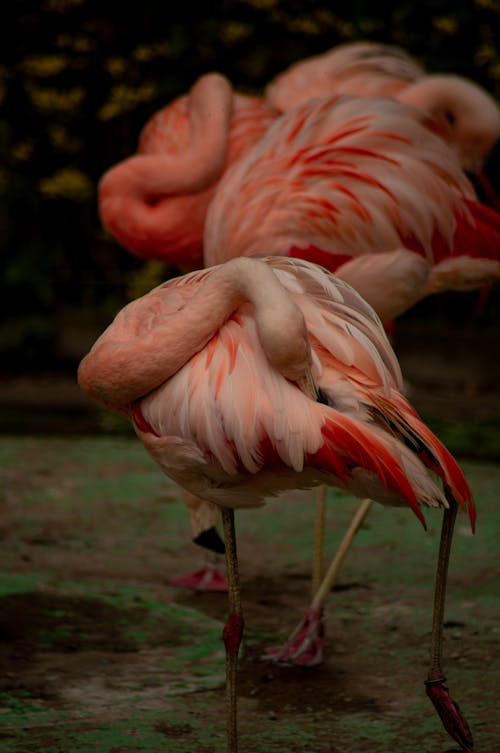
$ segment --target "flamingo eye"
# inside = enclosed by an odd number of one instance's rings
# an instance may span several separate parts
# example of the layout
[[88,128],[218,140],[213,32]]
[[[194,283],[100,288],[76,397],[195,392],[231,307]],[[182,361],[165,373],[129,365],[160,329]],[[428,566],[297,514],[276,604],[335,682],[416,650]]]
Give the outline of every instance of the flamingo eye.
[[455,114],[451,111],[448,110],[444,112],[444,117],[446,120],[449,126],[453,128],[454,127],[456,123],[456,119]]

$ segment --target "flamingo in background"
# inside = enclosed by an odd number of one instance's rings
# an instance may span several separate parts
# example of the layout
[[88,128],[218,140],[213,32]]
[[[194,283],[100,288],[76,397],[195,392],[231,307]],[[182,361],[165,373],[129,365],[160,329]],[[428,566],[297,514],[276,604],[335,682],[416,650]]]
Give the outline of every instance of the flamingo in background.
[[155,114],[145,125],[139,137],[138,153],[110,168],[101,178],[99,186],[99,212],[103,226],[128,250],[144,258],[155,259],[178,266],[182,270],[196,269],[202,265],[202,239],[206,213],[218,181],[228,167],[240,158],[264,133],[279,114],[260,98],[236,94],[225,77],[215,72],[199,77],[187,95],[178,98]]
[[[469,728],[449,694],[441,665],[441,650],[444,592],[454,520],[459,506],[467,510],[474,527],[474,507],[465,478],[452,457],[420,419],[401,392],[402,381],[399,366],[379,320],[367,303],[348,285],[317,266],[298,259],[271,257],[259,259],[240,258],[166,282],[127,306],[117,316],[80,364],[78,377],[81,388],[103,406],[131,418],[140,440],[165,473],[193,494],[221,506],[224,526],[230,609],[225,629],[228,718],[228,751],[237,752],[236,701],[236,668],[243,628],[234,525],[234,508],[260,506],[266,497],[291,489],[309,488],[326,483],[389,505],[408,505],[423,523],[422,507],[444,507],[442,538],[437,570],[430,667],[425,687],[449,734],[469,753],[473,747]],[[433,474],[442,479],[444,492],[438,487]]]
[[265,89],[265,99],[282,114],[309,99],[329,97],[333,95],[382,96],[395,97],[401,90],[425,76],[425,69],[411,56],[401,48],[372,41],[355,41],[340,44],[323,53],[297,61],[275,76]]
[[494,98],[484,89],[471,80],[453,74],[429,74],[409,55],[400,47],[367,41],[359,41],[339,45],[324,53],[297,62],[275,77],[266,88],[265,99],[280,112],[285,112],[311,98],[347,95],[358,96],[389,96],[420,108],[432,117],[435,129],[455,150],[463,168],[472,179],[476,180],[493,206],[499,208],[498,200],[485,175],[485,166],[489,156],[500,139],[500,108]]
[[[260,140],[279,114],[312,97],[348,94],[398,97],[432,114],[436,128],[456,146],[463,168],[474,173],[479,172],[490,149],[500,136],[500,110],[492,98],[474,83],[452,76],[426,76],[422,68],[400,48],[369,42],[357,42],[339,46],[324,54],[297,63],[281,74],[267,87],[265,99],[237,94],[224,76],[213,72],[200,77],[187,95],[178,98],[155,114],[143,128],[139,138],[138,153],[108,170],[101,179],[99,187],[99,211],[103,226],[128,250],[145,258],[153,258],[176,265],[183,271],[202,266],[202,237],[207,210],[218,182],[227,169]],[[491,188],[486,187],[492,201],[496,201]]]
[[428,127],[428,117],[418,109],[390,98],[332,98],[311,100],[281,116],[253,148],[232,167],[220,181],[206,219],[204,241],[204,263],[209,266],[236,256],[259,256],[265,254],[297,256],[320,264],[352,284],[387,323],[428,295],[445,290],[475,289],[500,279],[500,213],[479,203],[452,149]]

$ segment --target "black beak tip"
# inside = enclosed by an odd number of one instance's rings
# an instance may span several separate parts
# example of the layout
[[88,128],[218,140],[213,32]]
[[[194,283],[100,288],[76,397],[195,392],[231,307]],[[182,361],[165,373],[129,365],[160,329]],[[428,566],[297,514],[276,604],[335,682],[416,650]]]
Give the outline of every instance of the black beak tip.
[[225,544],[215,527],[212,527],[201,532],[197,537],[193,539],[194,543],[204,548],[219,554],[225,554]]

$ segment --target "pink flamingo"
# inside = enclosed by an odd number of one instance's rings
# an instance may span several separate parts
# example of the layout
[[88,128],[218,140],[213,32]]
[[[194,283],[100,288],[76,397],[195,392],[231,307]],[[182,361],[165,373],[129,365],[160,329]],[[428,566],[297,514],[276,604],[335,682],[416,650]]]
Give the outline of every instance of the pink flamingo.
[[205,216],[217,182],[230,165],[236,161],[258,140],[277,117],[277,113],[260,98],[235,94],[228,80],[220,74],[210,73],[199,78],[186,96],[180,97],[154,115],[143,128],[139,140],[138,152],[107,171],[99,183],[99,211],[103,226],[128,250],[142,257],[158,259],[177,266],[184,271],[202,266],[202,241]]
[[281,73],[267,86],[265,95],[268,102],[281,112],[285,112],[313,97],[348,96],[388,96],[413,105],[428,113],[433,118],[436,131],[453,146],[464,170],[472,176],[476,176],[494,206],[498,207],[498,200],[484,173],[485,162],[500,138],[500,108],[494,98],[484,89],[471,80],[453,74],[429,74],[409,55],[399,47],[366,41],[342,44],[322,54],[297,62]]
[[394,97],[403,89],[426,75],[425,69],[411,56],[399,47],[371,41],[355,41],[338,45],[326,52],[297,61],[275,76],[265,89],[265,98],[274,108],[283,113],[312,98],[323,98],[335,95],[374,96],[385,96]]
[[446,290],[479,288],[500,278],[500,213],[479,203],[453,151],[428,126],[427,116],[412,106],[387,98],[334,98],[309,101],[282,116],[250,151],[222,177],[207,215],[204,240],[204,256],[207,267],[237,256],[283,255],[297,256],[320,264],[352,284],[375,309],[384,322],[393,319],[430,294]]
[[[353,288],[313,264],[297,259],[270,257],[259,260],[240,258],[166,282],[124,308],[80,364],[78,376],[81,388],[103,406],[130,417],[140,440],[165,473],[193,494],[218,505],[222,509],[226,547],[230,613],[224,630],[228,712],[228,751],[237,753],[236,675],[237,659],[243,628],[234,525],[234,508],[259,506],[268,497],[289,489],[308,488],[327,483],[390,505],[408,505],[423,523],[422,506],[445,508],[437,572],[430,664],[426,690],[450,735],[469,753],[472,747],[471,733],[448,691],[442,668],[441,648],[444,592],[454,520],[459,506],[467,510],[474,527],[474,507],[466,481],[453,458],[419,418],[402,393],[400,368],[377,316]],[[444,493],[437,485],[432,475],[442,478]]]

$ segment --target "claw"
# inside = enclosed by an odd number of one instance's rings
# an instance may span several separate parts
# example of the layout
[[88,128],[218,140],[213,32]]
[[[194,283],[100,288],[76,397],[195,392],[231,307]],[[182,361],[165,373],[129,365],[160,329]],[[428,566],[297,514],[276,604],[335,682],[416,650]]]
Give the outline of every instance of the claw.
[[302,666],[317,666],[323,662],[323,652],[325,644],[324,627],[322,619],[323,609],[309,609],[304,618],[294,631],[284,646],[268,648],[261,658],[268,661],[287,663]]
[[444,727],[449,734],[462,748],[467,753],[473,753],[473,740],[471,732],[467,723],[460,711],[458,704],[452,699],[447,686],[445,677],[438,679],[430,679],[425,682],[426,688],[426,692],[433,704],[442,722]]
[[177,577],[170,580],[170,584],[174,586],[189,588],[197,591],[216,592],[228,592],[227,579],[214,568],[206,566],[189,575]]

